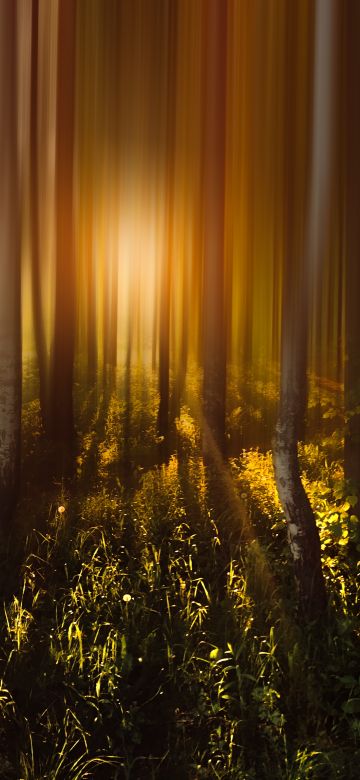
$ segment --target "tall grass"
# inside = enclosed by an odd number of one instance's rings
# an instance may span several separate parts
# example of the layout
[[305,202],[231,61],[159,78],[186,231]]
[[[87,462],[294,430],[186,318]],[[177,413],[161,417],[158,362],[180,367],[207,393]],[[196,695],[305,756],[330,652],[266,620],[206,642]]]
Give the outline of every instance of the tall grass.
[[[139,469],[131,489],[123,489],[114,475],[114,459],[104,457],[106,440],[113,456],[117,427],[121,425],[121,409],[111,404],[106,426],[98,432],[92,459],[99,464],[101,479],[95,473],[91,490],[78,472],[73,488],[55,485],[40,507],[47,517],[46,527],[28,533],[25,558],[10,572],[7,552],[7,575],[13,577],[2,609],[0,663],[0,776],[8,780],[78,780],[82,778],[235,778],[239,780],[356,778],[359,757],[360,713],[358,590],[354,540],[334,534],[325,514],[336,501],[337,468],[326,466],[326,452],[302,451],[304,469],[315,503],[322,489],[322,538],[332,540],[322,548],[332,604],[329,621],[320,628],[302,626],[297,619],[291,569],[281,511],[276,499],[269,457],[254,450],[231,464],[233,484],[247,510],[246,534],[235,511],[223,505],[224,493],[202,460],[196,422],[185,408],[176,430],[182,446],[160,465]],[[85,446],[81,468],[89,455],[88,437]]]

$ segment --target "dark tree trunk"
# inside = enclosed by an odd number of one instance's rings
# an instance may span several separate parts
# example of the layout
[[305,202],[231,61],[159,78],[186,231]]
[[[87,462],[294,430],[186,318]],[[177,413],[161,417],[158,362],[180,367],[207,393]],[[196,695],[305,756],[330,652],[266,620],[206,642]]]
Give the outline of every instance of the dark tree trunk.
[[184,262],[182,285],[181,328],[179,352],[177,368],[173,389],[171,408],[171,417],[173,420],[180,416],[181,402],[184,392],[186,380],[188,357],[189,318],[190,314],[189,307],[189,289],[188,278],[189,272],[186,260]]
[[359,214],[360,192],[360,102],[358,98],[360,66],[360,3],[356,0],[348,0],[344,6],[345,18],[345,66],[344,70],[345,82],[345,258],[345,303],[346,319],[345,323],[346,341],[345,370],[345,406],[348,418],[345,440],[344,458],[345,462],[345,476],[353,482],[356,489],[360,490],[360,416],[359,412],[360,398],[360,312],[359,301],[360,279],[360,221]]
[[[87,264],[87,371],[89,384],[95,384],[97,373],[97,362],[98,358],[97,351],[96,309],[97,305],[96,286],[96,278],[91,226],[89,232]],[[92,221],[92,215],[90,212],[90,224]]]
[[[97,125],[97,83],[99,66],[98,61],[98,47],[96,43],[96,37],[98,33],[96,8],[89,9],[86,4],[84,8],[84,43],[85,53],[83,67],[82,87],[85,91],[85,108],[83,120],[83,135],[84,153],[86,169],[84,186],[85,190],[84,195],[86,207],[85,212],[86,219],[85,230],[86,284],[87,328],[87,371],[89,384],[96,382],[98,363],[97,332],[97,300],[96,277],[96,262],[94,250],[94,200],[95,178],[94,170],[95,162],[95,141]],[[95,74],[94,82],[90,83],[86,72],[95,56],[95,63],[94,68]]]
[[0,346],[0,525],[4,530],[8,530],[17,497],[19,478],[20,456],[21,391],[21,314],[20,291],[20,227],[19,186],[17,144],[17,39],[16,30],[17,8],[16,0],[0,0],[0,147]]
[[205,13],[204,66],[204,119],[203,138],[204,146],[203,173],[204,185],[203,240],[204,262],[203,287],[203,362],[204,368],[203,395],[205,430],[205,450],[214,441],[221,451],[224,451],[225,436],[226,358],[226,339],[224,295],[225,280],[224,267],[224,219],[225,207],[226,79],[227,53],[227,4],[212,0],[208,0]]
[[33,0],[32,7],[31,65],[31,96],[30,119],[30,180],[31,196],[30,200],[31,216],[31,263],[32,285],[32,302],[35,342],[38,363],[40,408],[43,425],[45,430],[47,429],[48,415],[47,349],[44,325],[40,259],[39,210],[39,164],[38,147],[39,143],[38,134],[38,38],[39,16],[39,0]]
[[170,284],[171,276],[170,261],[167,256],[164,260],[164,266],[162,272],[162,287],[160,299],[159,348],[159,392],[160,398],[158,416],[158,427],[160,435],[164,436],[168,433],[169,413],[169,398],[170,378],[169,374],[170,368]]
[[177,0],[173,0],[168,9],[168,40],[166,108],[166,144],[167,148],[166,171],[166,190],[167,206],[165,252],[162,262],[161,270],[159,312],[159,389],[160,399],[158,415],[158,429],[161,436],[167,436],[169,424],[170,363],[170,325],[173,249],[174,197],[175,140],[176,120],[176,105],[173,96],[176,91],[177,63],[177,17],[178,9]]
[[51,369],[51,416],[50,433],[56,439],[69,442],[74,434],[73,401],[73,380],[76,318],[75,313],[75,287],[76,283],[74,233],[74,204],[73,181],[74,158],[75,64],[75,39],[76,5],[72,0],[59,0],[57,101],[55,207],[56,211],[56,275],[54,336]]
[[108,259],[108,277],[105,281],[104,314],[104,352],[105,374],[107,364],[114,370],[117,364],[117,340],[118,318],[118,261],[112,246],[111,251],[111,255]]

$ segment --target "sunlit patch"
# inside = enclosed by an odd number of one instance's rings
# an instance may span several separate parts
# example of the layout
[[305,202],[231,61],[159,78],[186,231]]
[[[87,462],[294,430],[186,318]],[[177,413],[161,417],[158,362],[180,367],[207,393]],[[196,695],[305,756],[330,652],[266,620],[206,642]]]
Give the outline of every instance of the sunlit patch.
[[9,636],[18,652],[22,651],[29,642],[29,630],[34,618],[30,611],[24,607],[22,599],[14,596],[9,608],[5,609],[6,628]]
[[124,409],[124,403],[113,393],[110,398],[107,409],[105,425],[105,438],[98,444],[98,450],[99,474],[103,477],[107,475],[110,468],[118,462],[120,450],[120,441],[122,425],[122,417]]
[[250,500],[256,504],[262,514],[267,517],[275,523],[283,514],[276,488],[274,476],[274,472],[271,452],[266,453],[262,453],[258,450],[244,451],[239,459],[232,459],[231,463],[233,470],[234,477],[238,480],[244,500]]
[[193,418],[188,407],[182,406],[181,410],[180,417],[176,419],[176,428],[179,434],[186,443],[193,449],[199,444],[200,436],[200,431]]
[[118,459],[119,453],[118,443],[115,440],[110,442],[101,442],[98,447],[99,459],[99,471],[100,475],[104,475],[104,473],[111,465],[116,463]]

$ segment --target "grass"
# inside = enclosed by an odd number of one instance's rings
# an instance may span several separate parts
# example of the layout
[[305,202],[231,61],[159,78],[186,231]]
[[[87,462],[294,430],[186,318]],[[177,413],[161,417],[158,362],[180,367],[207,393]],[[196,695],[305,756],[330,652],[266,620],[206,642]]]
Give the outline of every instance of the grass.
[[[153,413],[133,403],[136,435],[130,445],[130,460],[136,472],[126,485],[117,466],[127,410],[113,398],[104,419],[93,417],[91,431],[84,425],[75,459],[77,465],[73,479],[45,486],[35,507],[30,484],[19,505],[19,522],[26,513],[27,541],[3,553],[2,568],[4,602],[1,617],[0,672],[0,777],[8,780],[62,780],[132,778],[235,778],[239,780],[356,778],[360,755],[359,596],[356,560],[357,527],[349,506],[356,501],[343,483],[339,458],[329,461],[328,450],[320,443],[302,445],[301,454],[303,473],[320,528],[330,604],[329,620],[321,627],[301,625],[298,619],[283,517],[277,500],[269,454],[252,449],[215,474],[202,461],[198,427],[190,409],[184,407],[175,432],[177,446],[162,463],[153,464],[145,446],[154,447],[155,430]],[[38,433],[36,404],[25,410],[26,475],[45,445]],[[138,436],[142,424],[147,434]]]

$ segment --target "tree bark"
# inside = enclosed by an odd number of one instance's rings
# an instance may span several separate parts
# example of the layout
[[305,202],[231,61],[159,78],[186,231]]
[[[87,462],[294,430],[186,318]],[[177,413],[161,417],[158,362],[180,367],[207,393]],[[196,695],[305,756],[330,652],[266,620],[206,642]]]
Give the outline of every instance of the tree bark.
[[20,454],[21,388],[21,318],[20,295],[20,226],[17,139],[17,118],[16,17],[17,5],[16,0],[0,0],[0,168],[1,172],[0,181],[0,524],[6,530],[11,519],[17,495],[19,476]]
[[347,0],[344,8],[345,14],[345,66],[344,70],[345,82],[345,293],[345,323],[346,343],[345,366],[345,407],[348,417],[345,439],[344,460],[346,478],[352,481],[356,489],[360,490],[360,415],[357,409],[360,404],[360,312],[359,301],[360,279],[360,223],[359,214],[360,192],[360,105],[357,94],[360,69],[360,3],[356,0]]
[[204,116],[203,141],[204,145],[203,176],[204,207],[203,218],[203,248],[204,258],[203,291],[203,363],[204,367],[203,396],[205,427],[205,450],[212,439],[223,452],[225,441],[226,354],[226,344],[224,294],[224,252],[226,132],[227,14],[227,4],[212,0],[208,0],[205,13],[204,90]]
[[[297,450],[299,434],[305,414],[308,323],[309,298],[316,288],[328,228],[333,116],[332,108],[335,6],[333,0],[318,0],[316,7],[312,124],[310,146],[310,173],[307,200],[308,206],[305,218],[305,242],[303,263],[296,262],[296,248],[294,244],[296,203],[293,168],[289,157],[286,164],[287,232],[285,246],[287,252],[284,273],[280,406],[273,453],[276,482],[280,500],[284,510],[302,611],[308,619],[316,619],[326,611],[327,599],[321,563],[320,538],[313,513],[301,481]],[[291,147],[296,129],[292,122],[295,110],[291,98],[293,87],[291,82],[294,75],[290,66],[288,72],[287,94],[289,103],[286,110],[288,155],[294,151]],[[288,52],[290,65],[294,65],[296,18],[289,14]]]
[[39,391],[41,415],[44,428],[46,431],[48,418],[47,355],[45,332],[44,326],[40,260],[39,207],[38,130],[38,38],[39,16],[39,0],[33,0],[32,5],[31,61],[31,95],[30,118],[30,185],[31,197],[30,201],[31,217],[31,265],[32,287],[32,303],[34,330],[39,376]]
[[173,96],[176,92],[177,62],[177,23],[178,5],[177,0],[173,0],[168,9],[168,42],[167,65],[166,114],[166,144],[167,148],[166,163],[166,184],[165,188],[167,205],[166,216],[166,237],[161,269],[159,311],[159,390],[160,400],[158,414],[158,429],[161,436],[167,436],[169,424],[170,368],[170,326],[172,275],[173,252],[174,196],[174,182],[176,131],[176,103]]
[[57,114],[55,204],[56,212],[56,281],[54,338],[52,356],[51,406],[52,410],[50,432],[54,438],[66,442],[72,439],[74,432],[73,405],[73,380],[76,318],[75,313],[75,287],[76,283],[74,233],[74,195],[73,186],[75,87],[75,34],[76,4],[71,0],[59,0],[58,40]]

